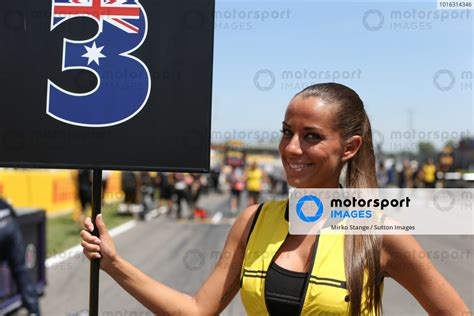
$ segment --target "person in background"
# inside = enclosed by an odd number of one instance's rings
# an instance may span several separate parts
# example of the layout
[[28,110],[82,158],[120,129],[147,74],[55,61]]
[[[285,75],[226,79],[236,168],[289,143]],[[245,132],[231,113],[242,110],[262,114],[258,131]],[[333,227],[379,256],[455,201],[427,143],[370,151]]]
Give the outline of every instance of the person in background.
[[246,187],[248,195],[247,200],[247,207],[252,205],[257,204],[260,196],[260,192],[262,188],[262,184],[264,175],[261,169],[258,167],[256,162],[252,162],[249,169],[246,172],[245,176],[247,184]]
[[377,171],[377,175],[376,173],[378,183],[380,188],[384,188],[387,186],[388,182],[388,173],[386,169],[385,170],[384,162],[380,161],[379,164]]
[[270,193],[273,198],[277,193],[277,189],[278,181],[275,168],[271,165],[269,164],[265,166],[264,173],[265,173],[268,187],[269,195]]
[[[181,220],[182,214],[182,208],[181,201],[184,200],[188,206],[192,213],[193,210],[190,194],[190,189],[193,179],[189,174],[181,173],[176,173],[174,177],[174,191],[176,195],[176,201],[177,207],[176,218]],[[191,214],[190,217],[193,217],[193,214]]]
[[414,187],[414,183],[413,176],[414,172],[411,164],[409,160],[407,159],[406,158],[403,162],[403,171],[405,179],[405,187],[408,188],[412,188]]
[[88,207],[91,206],[92,192],[92,178],[90,170],[79,170],[78,173],[77,183],[78,185],[78,193],[79,199],[81,206],[81,212],[80,216],[79,221],[81,225],[86,217]]
[[111,171],[107,170],[103,170],[102,173],[101,185],[102,189],[101,193],[101,200],[102,206],[104,203],[104,199],[107,187],[108,178],[110,177]]
[[436,178],[436,167],[432,158],[429,158],[423,166],[422,168],[423,176],[423,180],[425,188],[435,188]]
[[284,171],[282,171],[281,182],[281,190],[280,194],[283,195],[288,195],[289,191],[289,185],[288,187],[287,177]]
[[214,192],[219,194],[222,193],[220,188],[219,181],[221,170],[221,165],[217,164],[214,168],[211,169],[210,174],[210,178],[211,186]]
[[388,183],[386,184],[390,185],[391,184],[396,185],[396,171],[395,164],[391,164],[387,169]]
[[145,171],[140,171],[140,193],[141,207],[141,211],[139,215],[141,219],[147,219],[147,214],[155,208],[155,180],[151,177],[150,173]]
[[198,207],[198,201],[201,195],[203,186],[203,182],[205,181],[204,177],[200,174],[193,174],[191,175],[192,179],[192,182],[190,186],[190,195],[192,206],[193,211],[197,209]]
[[413,188],[414,184],[413,183],[413,170],[412,168],[409,160],[405,159],[402,163],[400,167],[401,168],[398,173],[398,187],[401,188]]
[[232,171],[228,176],[227,180],[230,186],[231,192],[230,203],[231,209],[231,213],[235,214],[238,212],[240,204],[240,198],[241,194],[245,187],[245,178],[242,169],[236,166],[232,166]]
[[420,166],[417,161],[412,161],[411,164],[413,172],[413,187],[416,188],[422,188],[423,186],[422,172]]
[[36,289],[29,275],[25,260],[25,248],[21,232],[16,218],[16,214],[13,207],[0,198],[0,262],[7,261],[8,265],[21,297],[23,305],[28,311],[29,315],[34,315],[39,316],[40,312],[39,307]]
[[122,173],[121,182],[122,190],[125,196],[124,201],[119,207],[119,213],[128,213],[133,212],[138,206],[138,179],[135,173],[131,171],[123,171]]
[[173,190],[173,178],[171,174],[159,172],[156,179],[157,185],[159,188],[159,195],[160,199],[159,206],[159,210],[161,214],[168,214],[171,212],[173,204],[172,198]]

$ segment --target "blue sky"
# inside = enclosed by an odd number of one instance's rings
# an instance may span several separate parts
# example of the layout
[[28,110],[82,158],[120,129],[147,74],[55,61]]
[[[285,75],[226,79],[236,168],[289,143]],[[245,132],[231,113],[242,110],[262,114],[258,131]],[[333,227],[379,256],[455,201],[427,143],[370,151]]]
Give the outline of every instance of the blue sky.
[[[473,11],[437,11],[435,1],[412,2],[308,1],[238,1],[216,0],[216,14],[212,126],[214,133],[246,132],[245,141],[259,141],[253,132],[274,132],[279,130],[286,106],[291,97],[304,86],[318,82],[335,81],[348,85],[358,92],[365,104],[378,138],[386,151],[395,151],[401,148],[408,149],[414,146],[411,138],[430,141],[439,147],[448,138],[459,138],[460,133],[474,135],[473,124],[472,72],[473,68]],[[393,131],[405,133],[402,140],[393,138]]]

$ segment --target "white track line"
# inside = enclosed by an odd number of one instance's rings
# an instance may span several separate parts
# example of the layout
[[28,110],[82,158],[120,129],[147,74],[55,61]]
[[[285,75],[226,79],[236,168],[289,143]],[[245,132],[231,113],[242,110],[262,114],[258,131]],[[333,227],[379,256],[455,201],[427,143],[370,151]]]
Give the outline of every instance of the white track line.
[[[59,254],[53,256],[47,259],[45,263],[46,268],[51,268],[71,258],[73,258],[82,253],[82,249],[81,245],[77,245]],[[137,223],[134,219],[125,223],[110,230],[109,234],[113,237],[117,236],[131,229],[137,225]]]

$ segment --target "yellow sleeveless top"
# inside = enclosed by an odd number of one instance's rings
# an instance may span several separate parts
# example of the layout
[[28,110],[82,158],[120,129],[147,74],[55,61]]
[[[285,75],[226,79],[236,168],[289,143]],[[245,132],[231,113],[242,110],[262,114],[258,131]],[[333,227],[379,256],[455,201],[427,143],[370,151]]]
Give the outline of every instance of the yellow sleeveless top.
[[[288,200],[270,201],[263,204],[250,236],[247,244],[241,272],[241,286],[240,295],[245,308],[248,315],[269,315],[265,304],[265,277],[273,258],[288,235],[289,224],[285,216]],[[310,268],[310,273],[305,283],[303,306],[300,315],[346,315],[348,311],[348,292],[346,283],[344,263],[344,235],[324,235],[324,228],[317,237]],[[362,315],[375,315],[364,307],[365,298],[362,296]]]

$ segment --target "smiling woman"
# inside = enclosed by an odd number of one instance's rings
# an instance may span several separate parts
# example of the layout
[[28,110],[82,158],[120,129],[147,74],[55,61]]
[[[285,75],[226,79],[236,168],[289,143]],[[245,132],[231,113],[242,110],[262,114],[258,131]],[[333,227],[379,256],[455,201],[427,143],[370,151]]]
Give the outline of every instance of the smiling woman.
[[[305,89],[294,97],[288,106],[283,124],[283,136],[279,148],[290,185],[309,188],[314,187],[337,187],[342,169],[347,161],[347,187],[377,187],[375,175],[375,161],[370,123],[360,97],[352,90],[342,85],[329,83],[314,85]],[[295,133],[299,137],[294,137]]]
[[[119,256],[101,216],[96,221],[100,234],[100,239],[91,235],[94,226],[90,219],[85,220],[86,230],[81,232],[85,256],[91,259],[101,258],[101,267],[127,291],[155,313],[170,315],[216,315],[223,311],[239,290],[248,315],[380,315],[383,278],[390,276],[411,292],[430,315],[454,315],[468,313],[468,309],[457,293],[433,266],[426,255],[414,257],[409,254],[424,252],[414,238],[408,235],[330,235],[320,231],[318,235],[289,235],[288,200],[267,202],[248,207],[233,224],[220,258],[214,270],[195,295],[188,295],[172,289],[150,278]],[[336,83],[310,85],[291,100],[285,115],[279,148],[288,183],[297,188],[338,188],[342,170],[346,168],[345,184],[347,188],[376,188],[375,161],[370,123],[362,101],[352,89]]]

